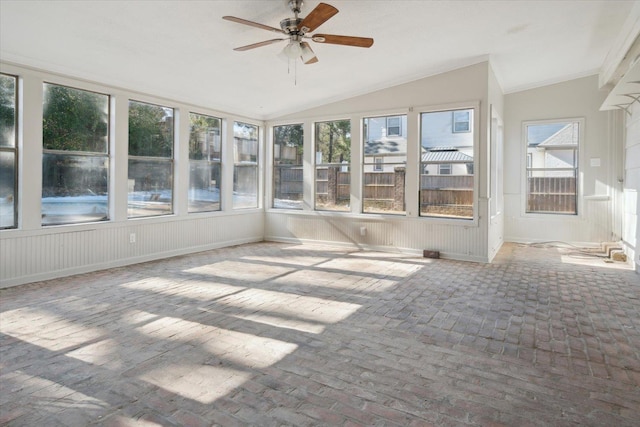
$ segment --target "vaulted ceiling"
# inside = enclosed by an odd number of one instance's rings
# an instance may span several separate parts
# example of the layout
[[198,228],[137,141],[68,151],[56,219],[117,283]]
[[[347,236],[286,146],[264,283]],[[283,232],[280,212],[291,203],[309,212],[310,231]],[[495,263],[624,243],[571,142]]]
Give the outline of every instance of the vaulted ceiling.
[[[278,55],[286,43],[282,42],[242,52],[232,48],[275,38],[277,34],[261,29],[223,20],[222,16],[231,15],[278,28],[281,19],[293,16],[285,0],[177,1],[15,1],[0,0],[0,60],[24,65],[259,119],[268,119],[490,59],[500,83],[506,93],[597,73],[629,14],[637,6],[634,1],[364,1],[324,0],[338,9],[338,13],[314,32],[375,38],[375,44],[369,49],[310,42],[320,62],[309,65],[284,61]],[[320,1],[305,0],[301,16],[306,16]]]

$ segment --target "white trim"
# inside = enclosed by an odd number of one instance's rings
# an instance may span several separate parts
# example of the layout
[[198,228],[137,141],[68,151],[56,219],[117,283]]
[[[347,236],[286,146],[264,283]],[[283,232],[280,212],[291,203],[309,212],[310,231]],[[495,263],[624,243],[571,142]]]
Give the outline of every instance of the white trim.
[[[474,111],[471,119],[473,132],[473,168],[474,172],[473,203],[473,219],[449,217],[420,216],[420,212],[419,199],[417,208],[418,218],[423,221],[451,221],[453,225],[458,225],[467,227],[471,225],[477,227],[480,225],[480,214],[479,207],[480,199],[479,195],[480,181],[480,159],[481,137],[480,133],[481,113],[481,103],[479,99],[475,101],[457,102],[433,105],[421,106],[414,109],[417,113],[417,118],[419,125],[417,139],[418,149],[421,149],[421,116],[423,113],[444,112],[455,110],[470,109]],[[422,164],[422,156],[418,155],[416,160],[418,165],[418,171],[420,171]],[[418,180],[420,174],[418,173]]]
[[[521,170],[521,189],[520,193],[521,201],[521,217],[536,218],[565,218],[568,220],[584,220],[584,194],[583,176],[585,168],[584,161],[584,140],[586,133],[586,121],[584,117],[574,117],[572,118],[564,118],[537,120],[526,120],[522,122],[521,129],[521,139],[520,144],[524,154],[520,156]],[[579,125],[579,129],[577,154],[578,160],[575,168],[576,172],[576,214],[556,212],[527,212],[528,190],[528,186],[527,175],[528,171],[527,162],[527,126],[560,123],[571,123],[576,121]]]
[[[640,2],[636,1],[620,30],[611,48],[603,62],[599,74],[599,87],[603,88],[606,84],[615,83],[617,71],[623,73],[627,70],[618,70],[625,60],[625,57],[640,34]],[[634,58],[629,58],[632,62]]]

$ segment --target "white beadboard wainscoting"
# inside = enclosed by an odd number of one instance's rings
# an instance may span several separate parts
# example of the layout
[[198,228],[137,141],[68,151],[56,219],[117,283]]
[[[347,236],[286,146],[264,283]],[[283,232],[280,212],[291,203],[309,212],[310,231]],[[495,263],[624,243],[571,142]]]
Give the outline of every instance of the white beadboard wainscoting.
[[0,241],[0,287],[5,287],[108,268],[132,264],[243,243],[262,241],[264,233],[264,211],[257,210],[250,213],[216,214],[191,218],[152,218],[132,220],[120,223],[98,223],[68,226],[49,227],[36,231],[18,231],[4,232]]
[[441,220],[426,218],[411,218],[388,215],[342,215],[322,212],[304,211],[299,212],[270,210],[266,213],[265,240],[289,242],[307,242],[338,244],[364,250],[378,250],[422,255],[424,249],[439,251],[442,258],[481,262],[488,262],[486,221],[481,221],[477,224],[470,222],[466,225],[460,220]]
[[[578,215],[536,214],[527,214],[523,212],[519,215],[507,217],[506,224],[505,240],[511,242],[542,242],[557,241],[578,244],[592,245],[612,240],[611,197],[605,195],[584,197],[581,206],[581,210]],[[504,201],[511,211],[523,210],[521,195],[507,194]]]

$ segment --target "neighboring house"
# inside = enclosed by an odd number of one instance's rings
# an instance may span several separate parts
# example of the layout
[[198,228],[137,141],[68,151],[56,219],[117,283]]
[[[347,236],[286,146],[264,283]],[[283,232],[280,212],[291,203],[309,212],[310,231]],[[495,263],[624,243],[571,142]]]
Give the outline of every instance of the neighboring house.
[[435,147],[428,149],[424,149],[421,156],[423,167],[422,173],[430,175],[469,175],[473,174],[473,157],[463,153],[456,148],[452,147]]
[[398,116],[376,117],[367,119],[367,133],[368,137],[364,145],[364,172],[393,172],[395,167],[406,165],[407,155],[407,140],[406,136],[407,126],[407,116],[402,116]]
[[530,135],[527,151],[527,167],[534,176],[566,176],[566,171],[555,171],[547,169],[573,169],[577,163],[578,135],[578,123],[572,122],[563,126],[555,124],[552,126],[537,126],[537,135]]
[[465,110],[443,111],[421,114],[422,173],[432,175],[473,175],[473,110],[467,109]]

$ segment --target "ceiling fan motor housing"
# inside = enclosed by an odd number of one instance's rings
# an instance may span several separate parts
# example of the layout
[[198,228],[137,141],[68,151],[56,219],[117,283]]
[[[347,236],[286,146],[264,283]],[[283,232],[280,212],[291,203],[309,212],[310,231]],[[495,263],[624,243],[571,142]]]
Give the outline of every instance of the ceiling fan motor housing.
[[286,18],[280,21],[280,23],[281,29],[287,34],[296,34],[298,31],[298,24],[303,20],[300,18]]

